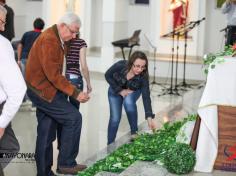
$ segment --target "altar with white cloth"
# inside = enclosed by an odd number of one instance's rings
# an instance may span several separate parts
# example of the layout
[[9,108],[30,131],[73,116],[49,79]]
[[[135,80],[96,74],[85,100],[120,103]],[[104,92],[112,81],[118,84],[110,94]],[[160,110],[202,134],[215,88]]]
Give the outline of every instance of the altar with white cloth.
[[[217,156],[219,139],[218,138],[218,124],[222,122],[218,122],[218,106],[236,107],[236,57],[232,57],[228,56],[229,57],[225,57],[225,62],[216,65],[214,69],[209,69],[209,73],[208,73],[206,85],[198,109],[198,113],[201,119],[200,129],[199,130],[197,146],[196,151],[196,157],[197,161],[194,170],[201,172],[212,172]],[[236,130],[233,130],[232,133],[236,134]],[[235,126],[236,124],[236,115],[235,117]],[[228,156],[225,156],[226,161]],[[236,140],[234,137],[235,142],[236,145]],[[235,158],[235,164],[236,162],[236,156]],[[235,168],[236,170],[236,163]]]

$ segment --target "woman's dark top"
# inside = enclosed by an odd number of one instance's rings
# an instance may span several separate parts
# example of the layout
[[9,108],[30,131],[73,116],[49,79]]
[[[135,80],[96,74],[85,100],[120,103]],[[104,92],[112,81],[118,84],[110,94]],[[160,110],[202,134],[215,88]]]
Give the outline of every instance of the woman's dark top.
[[155,114],[154,116],[151,105],[150,92],[149,85],[149,81],[147,77],[141,74],[139,75],[135,75],[132,79],[128,80],[127,79],[127,72],[128,74],[127,64],[128,62],[124,60],[121,61],[119,61],[113,65],[106,71],[105,76],[106,80],[109,84],[112,89],[113,89],[118,96],[120,94],[118,93],[124,89],[129,89],[134,91],[139,90],[141,90],[143,102],[145,113],[145,118],[150,117],[154,118]]

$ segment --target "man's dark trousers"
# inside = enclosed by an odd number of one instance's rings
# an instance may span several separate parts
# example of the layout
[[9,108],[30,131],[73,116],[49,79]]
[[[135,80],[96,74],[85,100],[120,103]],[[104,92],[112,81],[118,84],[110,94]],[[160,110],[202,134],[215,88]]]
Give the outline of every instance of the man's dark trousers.
[[32,90],[28,89],[27,93],[32,102],[34,103],[37,109],[36,114],[38,122],[37,133],[36,150],[35,154],[38,176],[48,176],[52,175],[51,167],[53,163],[53,148],[52,143],[56,138],[56,132],[57,124],[63,125],[62,126],[61,140],[61,144],[58,159],[58,167],[66,167],[70,168],[75,166],[77,164],[75,158],[77,157],[79,149],[80,136],[82,123],[82,118],[80,113],[72,104],[67,101],[66,96],[58,90],[52,102],[48,102],[44,100],[34,93]]
[[[5,168],[10,162],[13,158],[3,158],[3,154],[6,153],[14,153],[14,154],[19,152],[20,148],[18,141],[11,126],[11,123],[10,123],[5,130],[4,134],[0,140],[0,157],[1,155],[0,162],[0,176],[4,176],[3,168]],[[4,103],[2,104],[0,104],[0,115],[2,112],[2,110]]]

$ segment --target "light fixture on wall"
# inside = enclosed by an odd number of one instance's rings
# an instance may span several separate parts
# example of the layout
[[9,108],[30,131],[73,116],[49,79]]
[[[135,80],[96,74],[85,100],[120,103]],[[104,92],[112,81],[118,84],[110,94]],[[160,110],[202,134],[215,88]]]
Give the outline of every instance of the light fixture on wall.
[[66,6],[66,11],[73,11],[74,13],[75,8],[76,0],[64,0],[65,8]]
[[148,5],[149,4],[149,0],[130,0],[130,4],[133,5]]

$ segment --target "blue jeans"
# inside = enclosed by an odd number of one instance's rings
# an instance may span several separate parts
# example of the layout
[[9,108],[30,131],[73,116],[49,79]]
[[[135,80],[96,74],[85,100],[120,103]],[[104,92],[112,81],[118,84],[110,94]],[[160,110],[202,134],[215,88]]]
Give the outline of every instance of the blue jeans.
[[75,160],[78,154],[79,148],[81,130],[82,122],[82,118],[80,112],[72,104],[67,101],[65,94],[59,91],[56,94],[52,102],[48,102],[44,100],[34,93],[32,90],[28,89],[27,91],[28,95],[37,108],[36,112],[37,122],[38,120],[37,132],[36,149],[35,156],[37,168],[37,176],[51,176],[52,174],[51,167],[53,163],[53,148],[52,143],[56,138],[56,133],[57,125],[60,124],[62,128],[60,139],[61,143],[58,158],[58,167],[66,167],[70,168],[75,166],[77,164],[76,160]]
[[135,91],[124,98],[120,95],[115,93],[113,89],[110,87],[109,86],[108,93],[108,97],[110,109],[110,117],[108,127],[108,145],[111,143],[115,141],[116,136],[120,121],[121,117],[122,109],[122,103],[124,106],[124,108],[126,112],[131,131],[131,134],[135,134],[138,130],[137,117],[138,116],[137,111],[137,107],[136,102],[140,96],[141,95],[141,91],[139,90]]
[[[83,90],[83,81],[82,77],[78,77],[80,78],[72,79],[67,78],[70,82],[78,88],[78,89]],[[78,110],[80,106],[80,102],[73,98],[74,97],[69,97],[69,99],[70,103],[76,107]]]
[[[27,58],[21,58],[21,71],[24,78],[25,80],[25,70],[26,66]],[[27,93],[26,93],[24,98],[23,101],[24,102],[28,99],[29,99],[27,95]]]
[[25,58],[21,58],[21,69],[24,79],[25,77],[25,71],[27,59]]

